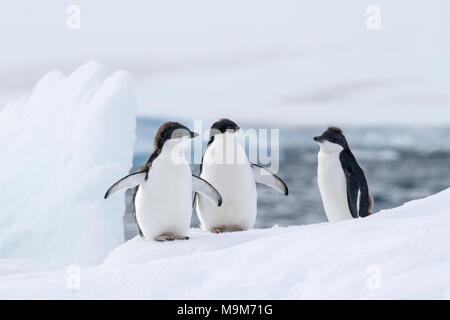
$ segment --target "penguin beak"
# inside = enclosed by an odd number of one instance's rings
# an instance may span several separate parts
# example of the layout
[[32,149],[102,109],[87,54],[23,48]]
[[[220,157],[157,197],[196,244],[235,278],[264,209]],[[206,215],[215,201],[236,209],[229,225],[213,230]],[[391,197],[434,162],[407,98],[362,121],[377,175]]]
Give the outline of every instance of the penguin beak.
[[195,132],[190,131],[192,132],[190,132],[191,138],[191,139],[199,136],[199,134]]
[[319,143],[323,140],[322,137],[323,136],[317,136],[313,138],[313,140]]

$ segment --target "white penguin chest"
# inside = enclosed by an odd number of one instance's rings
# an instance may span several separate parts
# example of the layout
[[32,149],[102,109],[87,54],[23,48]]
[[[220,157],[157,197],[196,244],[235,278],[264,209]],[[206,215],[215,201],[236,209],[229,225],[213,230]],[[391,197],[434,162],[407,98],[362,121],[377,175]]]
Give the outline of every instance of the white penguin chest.
[[[218,191],[222,195],[223,202],[221,207],[214,206],[210,201],[200,196],[197,202],[197,211],[201,224],[208,229],[224,225],[235,225],[245,229],[251,228],[255,222],[256,216],[257,202],[256,185],[252,170],[244,148],[238,143],[233,144],[223,138],[219,138],[212,143],[205,152],[203,159],[203,165],[201,177],[211,183]],[[233,155],[228,151],[233,147]],[[227,154],[222,154],[225,149]]]
[[136,212],[136,217],[139,225],[146,238],[153,238],[163,234],[172,234],[183,235],[187,234],[190,225],[192,210],[192,175],[190,167],[187,163],[176,164],[164,155],[160,155],[154,160],[150,169],[147,181],[141,184],[137,193],[135,202]]
[[329,153],[320,151],[318,155],[318,183],[320,192],[322,199],[325,212],[329,221],[338,221],[352,218],[348,204],[346,179],[339,157],[340,152],[331,152]]

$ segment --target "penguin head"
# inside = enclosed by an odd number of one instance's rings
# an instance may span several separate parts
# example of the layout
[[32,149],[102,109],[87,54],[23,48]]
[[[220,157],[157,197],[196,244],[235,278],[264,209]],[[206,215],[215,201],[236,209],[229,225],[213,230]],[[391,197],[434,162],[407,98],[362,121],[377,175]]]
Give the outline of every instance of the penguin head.
[[318,142],[322,152],[339,152],[345,149],[348,149],[348,145],[345,137],[342,130],[337,127],[330,127],[320,136],[314,137],[314,141]]
[[211,127],[210,132],[210,139],[214,136],[218,134],[223,134],[228,133],[232,134],[236,133],[240,129],[238,125],[230,119],[222,118],[214,123]]
[[167,143],[175,145],[179,143],[183,140],[191,139],[198,136],[198,134],[190,130],[185,126],[177,122],[167,122],[160,126],[155,136],[154,143],[155,149],[160,149]]

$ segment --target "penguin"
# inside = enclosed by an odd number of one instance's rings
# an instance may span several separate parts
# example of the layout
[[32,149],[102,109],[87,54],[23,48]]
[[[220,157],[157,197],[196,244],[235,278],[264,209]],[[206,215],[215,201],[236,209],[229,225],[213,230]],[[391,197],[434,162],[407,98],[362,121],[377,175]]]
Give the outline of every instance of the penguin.
[[236,123],[228,119],[220,119],[212,125],[208,143],[203,155],[200,167],[200,177],[208,181],[214,185],[223,197],[223,202],[221,208],[211,205],[202,194],[195,195],[193,205],[196,209],[199,220],[203,229],[216,233],[247,230],[253,227],[256,219],[257,211],[257,201],[256,182],[264,184],[287,196],[288,190],[286,185],[280,178],[261,166],[249,162],[245,150],[238,141],[236,133],[241,129]]
[[154,141],[154,149],[147,161],[137,172],[127,175],[112,185],[105,194],[105,199],[120,190],[134,188],[132,196],[132,203],[135,209],[135,216],[140,235],[147,239],[160,241],[179,240],[187,240],[192,216],[192,191],[197,192],[213,203],[213,206],[220,206],[222,202],[221,196],[213,186],[203,179],[192,174],[191,169],[184,156],[184,150],[189,144],[189,140],[199,135],[191,131],[182,124],[175,122],[167,122],[162,125],[157,132]]
[[354,218],[370,216],[373,202],[369,192],[368,186],[364,171],[359,165],[351,151],[342,130],[336,127],[330,127],[320,136],[314,137],[314,141],[320,144],[320,150],[318,154],[318,185],[327,219],[331,222]]

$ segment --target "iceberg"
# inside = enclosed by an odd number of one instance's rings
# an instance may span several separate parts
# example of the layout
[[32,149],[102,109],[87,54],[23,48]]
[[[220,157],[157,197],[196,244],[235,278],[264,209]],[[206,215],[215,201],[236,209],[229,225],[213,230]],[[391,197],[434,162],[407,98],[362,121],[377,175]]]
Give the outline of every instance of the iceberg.
[[105,202],[103,196],[109,185],[131,169],[135,130],[135,122],[137,105],[134,90],[134,81],[126,71],[118,71],[111,74],[101,65],[92,61],[83,65],[68,76],[59,71],[48,72],[35,86],[30,94],[8,104],[0,113],[0,168],[0,259],[28,259],[65,264],[100,264],[109,252],[123,242],[123,216],[126,207],[123,198],[117,196]]

